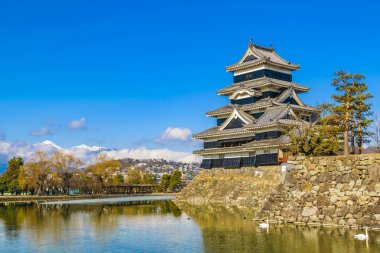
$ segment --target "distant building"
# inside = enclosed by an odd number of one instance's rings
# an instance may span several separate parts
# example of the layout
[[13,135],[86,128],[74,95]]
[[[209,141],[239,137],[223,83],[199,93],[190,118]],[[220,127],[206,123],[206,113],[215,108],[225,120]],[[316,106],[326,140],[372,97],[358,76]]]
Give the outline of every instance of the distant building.
[[226,71],[233,73],[233,83],[227,87],[218,91],[218,95],[227,96],[230,100],[230,104],[206,113],[207,116],[216,118],[217,126],[196,134],[194,138],[204,140],[204,149],[195,151],[194,154],[203,156],[201,167],[205,169],[222,167],[227,168],[238,168],[246,166],[271,165],[286,161],[288,155],[287,150],[290,140],[288,136],[284,135],[282,126],[295,124],[296,120],[315,121],[318,109],[304,104],[298,96],[298,94],[309,91],[308,87],[297,84],[292,79],[292,72],[301,67],[286,60],[277,55],[274,49],[255,45],[250,41],[247,49],[240,61],[230,66],[226,67]]

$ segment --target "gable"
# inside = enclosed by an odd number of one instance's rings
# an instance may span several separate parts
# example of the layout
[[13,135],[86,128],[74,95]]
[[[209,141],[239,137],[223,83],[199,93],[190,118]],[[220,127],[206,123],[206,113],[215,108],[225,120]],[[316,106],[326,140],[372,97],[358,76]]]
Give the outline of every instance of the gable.
[[286,114],[281,117],[281,119],[288,119],[295,120],[299,120],[299,118],[295,112],[291,109],[289,109]]
[[235,118],[231,120],[224,129],[228,129],[239,128],[243,127],[244,122],[239,118]]
[[251,60],[256,60],[257,58],[253,55],[249,55],[246,57],[245,58],[243,61],[244,62],[253,61]]
[[250,115],[244,112],[234,109],[234,110],[229,117],[224,122],[220,127],[219,130],[230,129],[235,128],[239,128],[244,126],[242,125],[248,124],[253,122],[254,118]]
[[304,106],[304,104],[299,98],[297,94],[293,88],[291,88],[287,90],[277,98],[278,103],[279,102],[292,104],[302,106]]
[[292,97],[290,96],[284,100],[283,103],[287,103],[295,105],[299,105],[295,99]]

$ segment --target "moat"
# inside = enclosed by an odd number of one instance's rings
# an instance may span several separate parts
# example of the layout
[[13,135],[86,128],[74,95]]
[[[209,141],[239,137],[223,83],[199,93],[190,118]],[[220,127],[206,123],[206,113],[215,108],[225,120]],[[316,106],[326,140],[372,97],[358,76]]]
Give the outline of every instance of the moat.
[[0,249],[5,252],[137,252],[291,252],[301,252],[305,253],[322,252],[380,252],[380,232],[369,231],[369,241],[358,241],[353,239],[353,235],[363,231],[340,228],[314,228],[305,226],[285,225],[271,225],[268,230],[259,228],[257,222],[252,221],[253,214],[237,209],[229,209],[218,207],[205,207],[177,206],[170,200],[159,200],[133,199],[133,201],[127,201],[100,203],[93,202],[64,204],[60,203],[47,205],[40,203],[24,203],[0,204]]

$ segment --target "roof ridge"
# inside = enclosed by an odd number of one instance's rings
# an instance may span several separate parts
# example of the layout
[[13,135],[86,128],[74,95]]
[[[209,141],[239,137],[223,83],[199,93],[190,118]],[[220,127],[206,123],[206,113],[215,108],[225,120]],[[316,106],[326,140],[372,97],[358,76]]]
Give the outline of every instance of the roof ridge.
[[274,52],[276,50],[272,47],[265,47],[260,45],[254,44],[253,45],[253,46],[258,48],[261,49],[270,51]]

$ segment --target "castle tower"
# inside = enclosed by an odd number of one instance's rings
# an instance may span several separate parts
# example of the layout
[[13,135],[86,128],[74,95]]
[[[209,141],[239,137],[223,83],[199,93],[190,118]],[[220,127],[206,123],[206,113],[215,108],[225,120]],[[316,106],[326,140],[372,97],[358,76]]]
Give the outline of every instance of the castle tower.
[[236,63],[225,68],[229,72],[233,74],[233,83],[227,87],[218,91],[218,95],[227,96],[230,100],[230,104],[206,113],[207,116],[216,118],[217,126],[196,134],[192,137],[204,140],[204,148],[193,152],[194,154],[203,156],[201,167],[205,169],[214,168],[238,168],[248,166],[271,165],[286,161],[287,157],[287,150],[290,140],[283,132],[283,126],[294,124],[299,120],[311,122],[315,120],[318,109],[305,104],[299,99],[298,94],[309,91],[309,88],[292,82],[292,72],[299,69],[299,65],[293,64],[277,55],[274,49],[255,45],[250,41],[243,57]]

